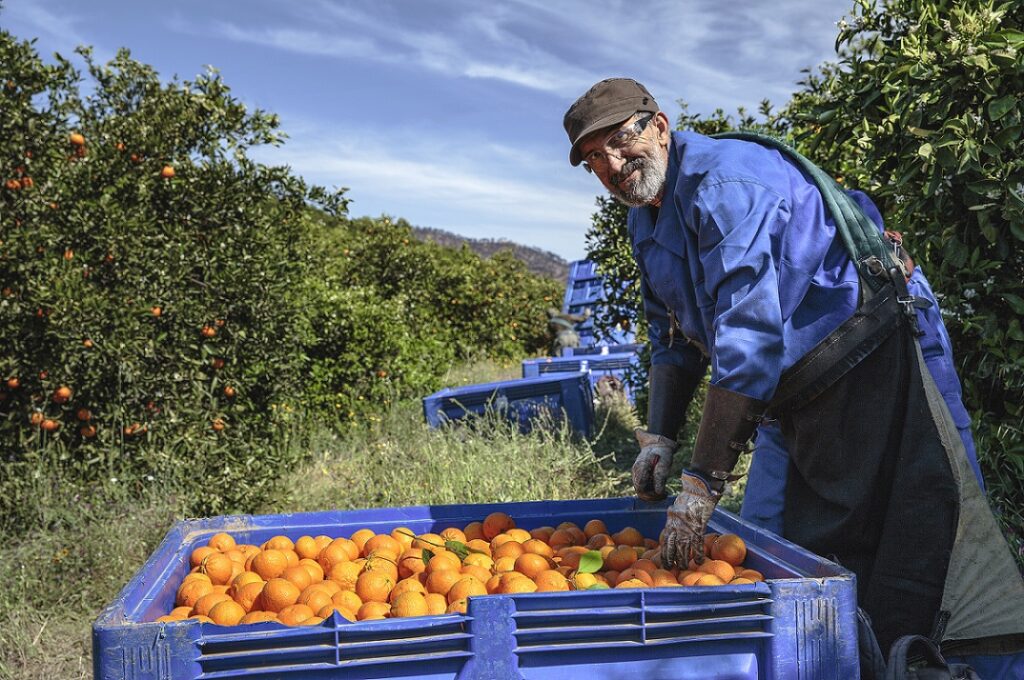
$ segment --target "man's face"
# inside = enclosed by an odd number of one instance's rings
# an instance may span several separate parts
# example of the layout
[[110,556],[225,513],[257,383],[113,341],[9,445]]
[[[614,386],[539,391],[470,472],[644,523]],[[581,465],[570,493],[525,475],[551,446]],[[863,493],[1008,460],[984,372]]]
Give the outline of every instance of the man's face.
[[597,176],[608,191],[621,202],[632,207],[646,206],[659,201],[663,192],[667,168],[667,120],[663,113],[635,115],[621,125],[594,133],[579,146],[586,167]]

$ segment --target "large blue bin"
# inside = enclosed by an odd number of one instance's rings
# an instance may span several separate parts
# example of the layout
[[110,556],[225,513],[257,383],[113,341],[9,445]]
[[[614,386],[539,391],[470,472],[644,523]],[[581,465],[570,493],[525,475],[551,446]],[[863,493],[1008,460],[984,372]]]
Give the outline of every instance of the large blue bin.
[[522,374],[524,378],[567,372],[588,371],[591,384],[596,389],[597,382],[604,376],[612,376],[622,383],[626,396],[632,400],[631,392],[626,380],[627,372],[638,367],[639,356],[634,352],[611,354],[594,354],[526,359],[522,361]]
[[191,621],[152,623],[172,608],[176,587],[188,571],[188,555],[217,532],[228,531],[241,542],[259,544],[277,534],[347,536],[363,526],[384,533],[402,525],[418,533],[468,524],[498,510],[509,513],[523,529],[601,518],[612,532],[631,525],[647,536],[657,536],[664,524],[666,503],[647,504],[633,498],[471,505],[433,506],[261,516],[239,516],[183,521],[173,527],[153,555],[93,624],[94,677],[105,680],[147,680],[235,678],[329,679],[424,678],[439,680],[565,680],[577,678],[801,679],[854,680],[858,677],[855,582],[852,573],[719,509],[714,513],[708,530],[741,535],[748,545],[747,565],[764,573],[768,581],[750,585],[496,595],[471,598],[467,614],[352,622],[335,615],[318,626],[291,628],[272,623],[225,627]]
[[594,421],[594,411],[592,387],[587,374],[558,373],[530,378],[495,382],[443,389],[423,399],[424,416],[429,426],[435,429],[445,423],[460,419],[472,414],[480,415],[491,409],[501,411],[518,424],[522,432],[529,432],[539,417],[552,418],[557,422],[566,419],[574,431],[585,437],[592,436]]
[[644,343],[624,343],[620,344],[615,344],[595,345],[584,347],[568,347],[563,349],[563,357],[578,357],[582,356],[586,358],[592,355],[603,355],[629,353],[637,353],[644,347]]

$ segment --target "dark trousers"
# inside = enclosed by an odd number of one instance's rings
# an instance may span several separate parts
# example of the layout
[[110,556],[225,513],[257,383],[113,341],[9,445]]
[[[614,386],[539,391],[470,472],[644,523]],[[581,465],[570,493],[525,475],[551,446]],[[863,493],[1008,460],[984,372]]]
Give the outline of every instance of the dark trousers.
[[[881,320],[880,331],[868,339],[847,333],[847,367],[834,356],[808,354],[808,361],[817,361],[839,378],[819,377],[814,385],[803,385],[804,398],[793,400],[799,404],[776,413],[791,457],[784,515],[784,536],[822,556],[832,558],[856,574],[859,604],[870,614],[881,648],[886,649],[902,634],[934,634],[957,523],[958,493],[946,453],[928,406],[915,340],[908,322],[893,297],[875,310]],[[800,364],[786,372],[792,377],[816,372]],[[792,395],[802,392],[791,380],[787,391]]]

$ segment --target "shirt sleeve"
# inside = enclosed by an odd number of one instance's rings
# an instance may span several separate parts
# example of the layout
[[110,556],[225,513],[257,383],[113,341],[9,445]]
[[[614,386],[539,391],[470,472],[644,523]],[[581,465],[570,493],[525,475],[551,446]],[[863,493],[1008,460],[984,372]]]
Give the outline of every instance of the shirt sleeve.
[[641,290],[643,299],[644,315],[647,322],[652,364],[673,364],[693,373],[703,376],[707,367],[707,362],[702,353],[678,332],[673,339],[670,333],[670,321],[667,309],[655,296],[645,280],[641,277]]
[[781,374],[783,358],[783,323],[778,284],[778,273],[772,250],[773,234],[778,234],[790,216],[789,206],[779,193],[755,181],[739,179],[718,181],[700,188],[695,199],[693,224],[697,228],[699,256],[704,273],[705,317],[710,313],[714,339],[711,360],[711,384],[758,399],[767,401],[773,396]]

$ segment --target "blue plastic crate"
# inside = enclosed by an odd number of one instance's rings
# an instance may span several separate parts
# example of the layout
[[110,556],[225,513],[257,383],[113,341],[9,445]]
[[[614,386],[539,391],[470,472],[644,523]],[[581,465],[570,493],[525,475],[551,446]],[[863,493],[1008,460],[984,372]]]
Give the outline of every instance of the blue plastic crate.
[[748,543],[747,565],[762,572],[768,581],[750,585],[498,595],[471,598],[467,614],[356,622],[333,616],[318,626],[290,628],[271,623],[226,627],[196,622],[153,623],[172,608],[176,587],[188,571],[188,555],[217,532],[228,531],[241,542],[259,544],[275,535],[349,535],[363,526],[384,533],[402,525],[418,533],[469,524],[496,510],[507,512],[525,529],[601,518],[612,532],[631,525],[647,536],[657,536],[664,524],[666,506],[626,498],[473,505],[427,506],[282,515],[224,517],[178,522],[146,563],[93,624],[94,677],[105,680],[153,680],[213,678],[427,678],[439,680],[565,680],[569,678],[835,679],[854,680],[859,677],[856,629],[856,590],[852,573],[719,509],[713,514],[709,531],[738,534]]
[[539,417],[552,418],[557,422],[566,419],[574,431],[587,438],[593,433],[594,416],[592,387],[587,375],[559,373],[528,378],[443,389],[423,399],[424,416],[429,426],[435,428],[445,423],[461,419],[471,414],[482,415],[490,408],[503,412],[511,419],[519,424],[521,431],[528,432]]
[[632,400],[632,395],[626,380],[626,375],[629,370],[637,367],[639,359],[635,352],[611,354],[593,354],[564,357],[547,357],[522,360],[522,374],[524,378],[567,372],[579,372],[584,371],[589,374],[591,385],[595,389],[598,382],[603,376],[612,376],[622,383],[626,396]]
[[568,347],[563,349],[563,357],[588,357],[591,355],[602,355],[626,353],[637,353],[644,347],[644,343],[624,343],[622,344],[615,344],[593,345],[586,347]]

